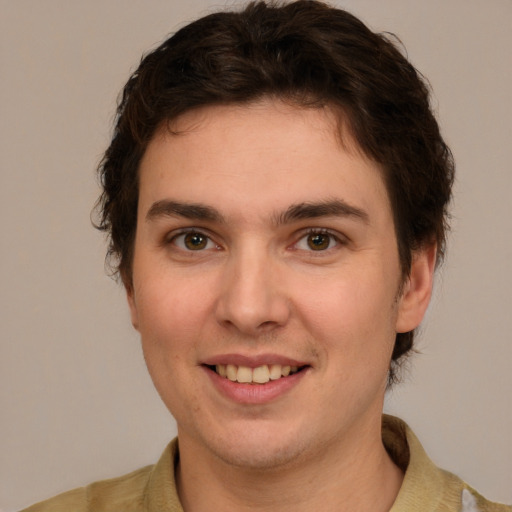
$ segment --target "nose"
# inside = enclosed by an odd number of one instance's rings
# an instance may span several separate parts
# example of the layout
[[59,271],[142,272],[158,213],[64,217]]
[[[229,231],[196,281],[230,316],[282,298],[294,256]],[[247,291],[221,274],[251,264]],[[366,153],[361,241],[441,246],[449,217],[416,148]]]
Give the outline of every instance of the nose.
[[227,328],[234,329],[248,336],[256,336],[270,332],[286,324],[290,315],[290,302],[286,296],[279,265],[264,249],[250,249],[231,256],[224,270],[216,307],[216,313],[218,322]]

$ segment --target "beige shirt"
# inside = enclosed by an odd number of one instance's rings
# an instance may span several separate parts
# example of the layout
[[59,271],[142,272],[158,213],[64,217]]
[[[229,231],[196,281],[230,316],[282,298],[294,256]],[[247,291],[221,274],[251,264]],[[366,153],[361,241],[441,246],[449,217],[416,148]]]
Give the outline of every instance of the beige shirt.
[[[418,440],[406,424],[397,418],[383,416],[383,441],[394,462],[405,471],[405,477],[400,491],[390,512],[512,512],[512,507],[489,502],[454,475],[438,468],[431,462]],[[157,464],[145,467],[122,477],[96,482],[84,487],[70,491],[38,504],[33,505],[21,512],[183,512],[176,490],[175,471],[179,456],[177,439],[174,439],[167,447]]]

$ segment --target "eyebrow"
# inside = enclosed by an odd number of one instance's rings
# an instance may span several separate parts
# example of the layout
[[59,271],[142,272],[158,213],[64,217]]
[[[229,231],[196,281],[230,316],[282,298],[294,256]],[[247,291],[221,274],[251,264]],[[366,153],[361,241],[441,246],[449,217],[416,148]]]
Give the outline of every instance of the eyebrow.
[[146,215],[146,221],[150,221],[160,217],[172,217],[177,216],[193,220],[199,220],[217,222],[224,222],[224,218],[216,209],[209,206],[193,203],[185,203],[169,200],[161,200],[152,204]]
[[[362,221],[369,224],[369,216],[367,212],[361,209],[351,205],[340,199],[335,199],[318,202],[305,202],[291,205],[283,212],[273,216],[274,223],[277,225],[289,224],[296,221],[330,216],[337,217],[351,217],[362,220]],[[169,200],[161,200],[152,204],[146,215],[146,220],[150,221],[160,217],[173,217],[178,216],[192,220],[207,221],[225,223],[225,219],[219,211],[213,207],[196,203],[186,203]]]
[[300,220],[331,216],[336,217],[351,217],[362,220],[365,224],[369,223],[369,216],[366,211],[357,207],[351,205],[340,199],[334,199],[320,202],[306,202],[292,205],[284,212],[276,216],[276,225],[285,224]]

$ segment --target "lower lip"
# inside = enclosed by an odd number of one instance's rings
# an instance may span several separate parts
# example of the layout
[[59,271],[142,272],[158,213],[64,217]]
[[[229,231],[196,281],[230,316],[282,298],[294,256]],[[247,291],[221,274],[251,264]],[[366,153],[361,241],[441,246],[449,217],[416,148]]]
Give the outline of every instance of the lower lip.
[[276,380],[272,380],[264,384],[247,384],[235,382],[219,375],[211,369],[204,367],[204,368],[217,390],[221,392],[224,396],[233,401],[242,404],[264,404],[276,400],[290,391],[301,381],[308,371],[306,368],[298,372]]

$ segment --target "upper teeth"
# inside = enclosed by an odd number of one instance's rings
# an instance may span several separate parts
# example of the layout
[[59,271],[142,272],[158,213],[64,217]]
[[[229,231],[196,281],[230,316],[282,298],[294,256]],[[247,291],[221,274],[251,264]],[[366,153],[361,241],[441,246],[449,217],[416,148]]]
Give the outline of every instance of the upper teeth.
[[238,366],[230,364],[226,365],[220,364],[215,367],[217,373],[221,376],[227,378],[233,382],[246,383],[254,383],[263,384],[289,375],[298,371],[298,366],[277,365],[279,364],[263,365],[255,368],[251,368],[246,366]]

